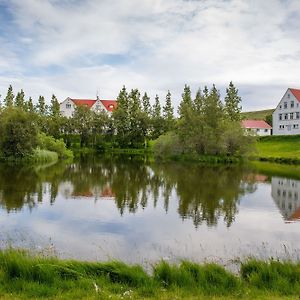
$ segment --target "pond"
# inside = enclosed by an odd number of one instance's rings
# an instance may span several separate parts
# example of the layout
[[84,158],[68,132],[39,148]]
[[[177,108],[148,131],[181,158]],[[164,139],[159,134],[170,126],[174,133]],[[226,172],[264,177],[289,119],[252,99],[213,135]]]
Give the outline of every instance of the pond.
[[[144,157],[134,156],[112,156],[98,157],[86,156],[71,164],[60,163],[46,167],[17,167],[0,165],[0,202],[1,216],[0,220],[1,232],[0,237],[1,247],[13,246],[54,253],[64,258],[72,258],[88,260],[101,260],[116,259],[132,263],[151,263],[163,259],[174,261],[185,259],[201,262],[207,260],[226,262],[250,256],[261,258],[275,257],[297,259],[300,253],[300,179],[293,167],[259,163],[255,165],[239,166],[207,166],[199,164],[174,162],[160,163],[151,161]],[[282,172],[283,169],[291,170],[291,174]]]

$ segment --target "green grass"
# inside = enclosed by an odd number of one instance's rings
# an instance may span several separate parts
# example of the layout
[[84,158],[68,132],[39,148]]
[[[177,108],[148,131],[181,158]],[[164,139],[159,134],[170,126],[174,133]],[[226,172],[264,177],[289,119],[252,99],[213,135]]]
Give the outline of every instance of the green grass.
[[263,137],[258,140],[257,145],[257,155],[261,160],[265,160],[278,162],[291,163],[300,163],[300,135],[296,135],[292,136],[273,136]]
[[47,163],[54,162],[58,160],[58,154],[55,152],[47,150],[35,149],[32,156],[32,161],[38,163]]
[[300,289],[300,267],[299,263],[271,261],[266,262],[254,260],[247,261],[242,264],[240,274],[236,275],[215,264],[208,263],[201,265],[183,260],[179,265],[173,265],[163,261],[153,266],[152,274],[148,274],[140,265],[127,265],[121,262],[114,261],[108,262],[83,262],[72,260],[62,260],[52,257],[38,256],[19,250],[8,249],[0,252],[0,299],[7,299],[255,299],[299,299]]
[[261,120],[265,120],[267,116],[272,115],[272,114],[274,111],[274,109],[268,109],[266,110],[254,111],[246,112],[242,112],[242,117],[245,119]]

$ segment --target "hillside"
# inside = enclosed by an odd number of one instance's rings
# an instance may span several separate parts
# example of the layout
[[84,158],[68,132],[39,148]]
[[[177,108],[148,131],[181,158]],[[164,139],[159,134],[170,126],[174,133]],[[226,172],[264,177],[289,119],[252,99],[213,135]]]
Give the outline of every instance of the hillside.
[[274,109],[269,109],[265,110],[255,111],[246,112],[242,112],[242,114],[243,118],[247,119],[262,120],[266,120],[266,117],[272,115]]

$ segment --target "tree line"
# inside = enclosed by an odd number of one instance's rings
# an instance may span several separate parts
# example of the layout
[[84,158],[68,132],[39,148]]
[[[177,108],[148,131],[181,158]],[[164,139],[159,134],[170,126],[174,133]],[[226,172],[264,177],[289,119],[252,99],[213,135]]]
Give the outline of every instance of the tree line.
[[137,88],[127,92],[125,85],[120,91],[117,98],[117,107],[110,116],[106,111],[95,112],[85,106],[77,106],[74,115],[70,118],[65,117],[60,114],[60,107],[58,99],[53,94],[49,105],[47,105],[44,97],[40,95],[35,105],[31,97],[26,100],[24,90],[19,91],[15,96],[11,85],[9,87],[1,108],[1,114],[8,110],[17,110],[27,115],[39,131],[56,138],[63,138],[68,146],[93,147],[101,150],[107,146],[121,148],[144,148],[148,146],[150,141],[156,140],[154,151],[158,156],[173,155],[184,153],[193,153],[211,155],[221,155],[225,154],[232,155],[244,153],[249,141],[244,135],[240,125],[241,115],[241,99],[234,84],[230,82],[223,102],[221,99],[220,94],[215,85],[209,90],[206,86],[203,90],[199,89],[194,98],[189,86],[185,85],[178,111],[178,118],[174,114],[174,108],[170,91],[166,94],[163,106],[157,94],[151,106],[150,98],[146,92],[142,94]]

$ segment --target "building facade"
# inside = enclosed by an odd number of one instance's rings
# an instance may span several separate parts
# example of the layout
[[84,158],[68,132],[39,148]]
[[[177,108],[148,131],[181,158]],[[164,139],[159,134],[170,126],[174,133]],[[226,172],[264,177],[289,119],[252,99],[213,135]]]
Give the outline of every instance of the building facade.
[[248,132],[255,135],[264,136],[271,135],[272,129],[272,127],[267,123],[263,120],[243,120],[242,123],[242,127]]
[[280,101],[278,105],[273,113],[273,135],[293,135],[300,134],[300,89],[294,89],[288,88]]
[[60,105],[60,111],[61,115],[69,118],[73,115],[77,106],[85,106],[96,112],[106,111],[109,115],[113,112],[112,111],[117,107],[117,101],[115,100],[100,100],[99,98],[95,99],[77,99],[69,98],[69,97],[63,101]]

